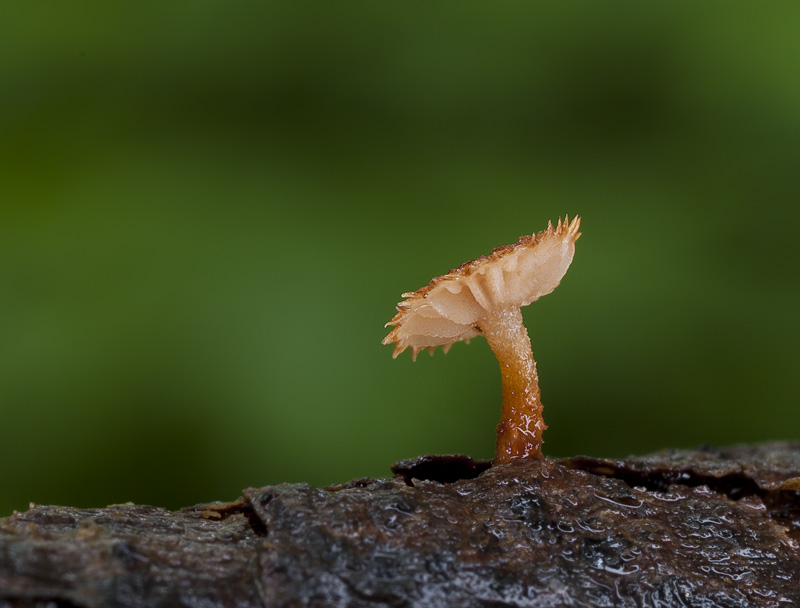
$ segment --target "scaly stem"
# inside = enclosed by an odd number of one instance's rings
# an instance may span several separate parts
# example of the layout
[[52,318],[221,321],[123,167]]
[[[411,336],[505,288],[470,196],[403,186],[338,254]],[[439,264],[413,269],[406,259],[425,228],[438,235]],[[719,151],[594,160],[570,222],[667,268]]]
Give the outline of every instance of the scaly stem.
[[499,311],[479,323],[479,327],[497,358],[501,367],[503,400],[500,423],[497,428],[496,464],[507,463],[519,458],[541,458],[542,433],[547,428],[542,417],[542,408],[536,365],[532,352],[530,339],[524,326],[521,311],[517,306]]

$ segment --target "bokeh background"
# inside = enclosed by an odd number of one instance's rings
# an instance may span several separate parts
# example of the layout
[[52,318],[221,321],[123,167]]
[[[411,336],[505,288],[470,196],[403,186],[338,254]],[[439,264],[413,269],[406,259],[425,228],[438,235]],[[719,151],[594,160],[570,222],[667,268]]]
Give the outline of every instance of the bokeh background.
[[547,455],[620,456],[671,447],[797,438],[800,419],[797,396],[800,133],[800,5],[727,3],[311,3],[229,2],[164,3],[7,3],[0,26],[0,516],[33,502],[94,506],[130,501],[170,507],[236,498],[244,487],[302,480],[319,485],[387,474],[392,461],[430,452],[491,457],[501,396],[498,365],[482,338],[413,363],[380,343],[401,293],[567,213],[584,218],[574,265],[556,292],[524,310],[539,366],[545,405]]

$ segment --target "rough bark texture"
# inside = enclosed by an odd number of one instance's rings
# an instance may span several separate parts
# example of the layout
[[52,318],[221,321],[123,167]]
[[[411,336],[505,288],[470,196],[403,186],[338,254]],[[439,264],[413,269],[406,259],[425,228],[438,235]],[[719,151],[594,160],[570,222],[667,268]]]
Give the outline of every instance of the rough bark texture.
[[101,509],[40,507],[0,520],[0,607],[191,606],[342,606],[365,607],[525,606],[778,607],[800,605],[800,444],[771,444],[659,454],[622,461],[587,458],[529,460],[494,467],[462,457],[426,457],[394,465],[394,479],[364,479],[324,489],[292,483],[246,491],[236,502],[201,505],[176,512],[145,506],[119,505]]

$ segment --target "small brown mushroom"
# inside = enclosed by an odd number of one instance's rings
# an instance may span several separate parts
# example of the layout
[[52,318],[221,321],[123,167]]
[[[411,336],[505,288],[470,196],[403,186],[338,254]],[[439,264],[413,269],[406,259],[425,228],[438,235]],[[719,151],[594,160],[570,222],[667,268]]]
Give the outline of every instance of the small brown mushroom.
[[397,313],[387,325],[395,327],[384,340],[384,344],[395,343],[394,358],[410,347],[413,360],[423,347],[431,352],[440,344],[446,353],[454,342],[484,335],[501,366],[503,400],[501,420],[497,428],[496,463],[506,463],[519,458],[541,457],[542,434],[545,429],[536,365],[520,308],[555,290],[573,260],[580,221],[578,216],[570,223],[566,216],[555,228],[550,222],[547,229],[535,235],[521,237],[516,244],[495,248],[491,254],[463,264],[446,275],[434,278],[428,285],[416,291],[402,294],[405,299],[397,305]]

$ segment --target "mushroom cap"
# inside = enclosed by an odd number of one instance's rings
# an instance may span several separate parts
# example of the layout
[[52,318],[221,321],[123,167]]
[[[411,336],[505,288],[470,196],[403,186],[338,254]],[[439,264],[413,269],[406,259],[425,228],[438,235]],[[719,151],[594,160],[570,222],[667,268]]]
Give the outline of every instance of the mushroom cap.
[[496,311],[508,308],[525,306],[555,290],[572,262],[581,218],[576,217],[571,221],[566,217],[554,227],[550,221],[547,229],[534,235],[520,237],[517,243],[496,248],[489,254],[463,264],[445,275],[434,278],[428,285],[416,291],[402,294],[405,299],[397,305],[397,313],[386,326],[395,326],[384,340],[384,344],[396,343],[393,355],[395,358],[407,348],[411,348],[413,359],[421,349],[426,348],[432,353],[436,346],[443,346],[445,353],[455,341],[467,340],[480,334],[479,322]]

